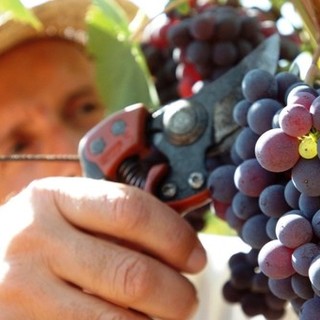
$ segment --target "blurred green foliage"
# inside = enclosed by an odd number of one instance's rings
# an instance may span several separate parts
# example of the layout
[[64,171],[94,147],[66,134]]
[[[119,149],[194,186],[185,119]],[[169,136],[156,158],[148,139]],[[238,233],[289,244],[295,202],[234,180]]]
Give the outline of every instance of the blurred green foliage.
[[0,3],[0,13],[6,15],[6,18],[15,19],[25,23],[31,24],[34,28],[39,29],[41,29],[42,25],[41,23],[33,13],[22,5],[22,3],[18,0],[1,0]]
[[206,227],[202,230],[202,232],[207,233],[209,233],[221,235],[226,235],[235,236],[236,232],[228,226],[228,224],[223,220],[219,218],[213,214],[209,212],[206,217],[207,223]]

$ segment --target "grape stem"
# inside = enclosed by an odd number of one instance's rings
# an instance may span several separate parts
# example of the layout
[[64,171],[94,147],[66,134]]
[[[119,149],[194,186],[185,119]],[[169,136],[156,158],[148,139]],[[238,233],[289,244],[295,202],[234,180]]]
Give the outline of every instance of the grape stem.
[[[313,85],[313,84],[315,80],[319,75],[318,61],[320,56],[320,45],[318,45],[313,55],[311,64],[307,72],[305,79],[305,83],[310,84],[308,85]],[[318,42],[319,44],[319,41]]]

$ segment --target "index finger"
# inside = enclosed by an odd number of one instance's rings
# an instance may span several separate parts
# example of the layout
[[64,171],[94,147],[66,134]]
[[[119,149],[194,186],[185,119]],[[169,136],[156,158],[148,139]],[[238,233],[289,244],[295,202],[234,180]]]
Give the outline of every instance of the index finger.
[[200,271],[206,265],[206,257],[205,252],[196,234],[187,222],[168,206],[153,196],[137,188],[112,182],[87,178],[63,178],[55,177],[42,179],[32,184],[32,189],[35,194],[39,191],[51,191],[52,200],[58,208],[61,214],[75,226],[90,232],[99,233],[121,239],[137,245],[143,250],[182,271],[191,273]]

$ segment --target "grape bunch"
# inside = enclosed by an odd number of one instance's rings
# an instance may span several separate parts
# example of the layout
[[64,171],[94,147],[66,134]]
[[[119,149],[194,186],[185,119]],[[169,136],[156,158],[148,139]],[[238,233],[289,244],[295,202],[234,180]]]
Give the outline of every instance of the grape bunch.
[[285,314],[286,300],[278,297],[272,293],[269,287],[268,278],[263,272],[257,271],[258,263],[257,257],[260,250],[252,249],[247,253],[239,252],[233,255],[229,260],[230,274],[230,279],[224,285],[222,289],[223,296],[226,301],[230,303],[240,303],[243,311],[248,316],[255,316],[262,313],[267,319],[279,319]]
[[[268,36],[279,32],[276,25],[277,18],[258,9],[248,8],[236,4],[222,5],[215,3],[198,4],[194,0],[188,13],[181,14],[176,10],[169,11],[154,20],[145,29],[141,43],[141,47],[154,80],[161,104],[164,104],[176,99],[189,97],[200,90],[205,84],[218,78],[234,66]],[[280,60],[292,61],[299,53],[299,46],[296,35],[287,36],[281,35],[281,41]]]
[[[255,253],[256,260],[249,259],[252,253],[236,253],[230,260],[230,279],[223,288],[223,295],[229,303],[239,303],[246,314],[250,316],[261,314],[268,319],[279,319],[285,310],[286,304],[290,303],[301,320],[319,319],[320,309],[320,128],[320,94],[319,90],[302,82],[295,74],[283,72],[273,75],[263,70],[255,69],[248,72],[243,79],[242,84],[243,99],[234,106],[233,119],[242,128],[230,151],[231,161],[214,169],[209,177],[208,186],[211,191],[213,208],[225,208],[218,215],[227,222],[230,227],[235,230],[241,239],[250,246]],[[248,296],[255,303],[247,305]]]
[[320,311],[320,289],[319,274],[320,248],[319,244],[320,236],[319,222],[320,208],[320,147],[319,116],[320,100],[319,91],[305,84],[299,82],[288,91],[286,97],[286,106],[279,112],[277,128],[269,130],[262,134],[256,142],[255,151],[256,158],[261,166],[273,173],[281,173],[286,172],[290,173],[290,179],[288,183],[287,198],[290,209],[280,216],[275,226],[275,235],[274,239],[262,247],[259,256],[259,265],[261,270],[270,278],[269,282],[274,291],[287,300],[291,301],[301,320],[310,320],[317,319]]

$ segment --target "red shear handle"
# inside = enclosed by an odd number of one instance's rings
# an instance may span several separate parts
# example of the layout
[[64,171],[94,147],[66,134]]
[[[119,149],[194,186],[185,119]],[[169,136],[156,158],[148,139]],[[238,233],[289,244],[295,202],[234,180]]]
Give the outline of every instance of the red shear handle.
[[85,176],[98,179],[104,179],[132,184],[137,186],[158,197],[174,209],[180,214],[183,214],[195,207],[207,203],[209,198],[208,191],[205,189],[194,194],[177,199],[165,198],[161,195],[162,182],[169,173],[171,169],[167,161],[162,162],[162,159],[156,159],[149,167],[141,185],[133,183],[121,179],[120,168],[125,168],[127,177],[136,174],[135,168],[130,167],[131,159],[136,158],[138,164],[143,163],[145,159],[149,159],[152,154],[152,146],[150,145],[148,127],[150,119],[150,114],[146,107],[142,104],[136,104],[126,108],[119,112],[105,119],[89,131],[81,140],[79,146],[79,152],[81,165]]
[[89,131],[81,140],[79,146],[79,152],[84,175],[95,178],[106,178],[109,180],[117,181],[117,172],[119,167],[124,160],[135,155],[143,156],[149,152],[149,147],[146,138],[146,126],[150,113],[143,104],[135,104],[125,108],[121,111],[105,119]]
[[210,193],[208,189],[206,189],[192,196],[188,197],[187,198],[174,201],[170,201],[166,203],[181,215],[183,215],[195,209],[206,206],[207,205],[212,202],[210,195]]

